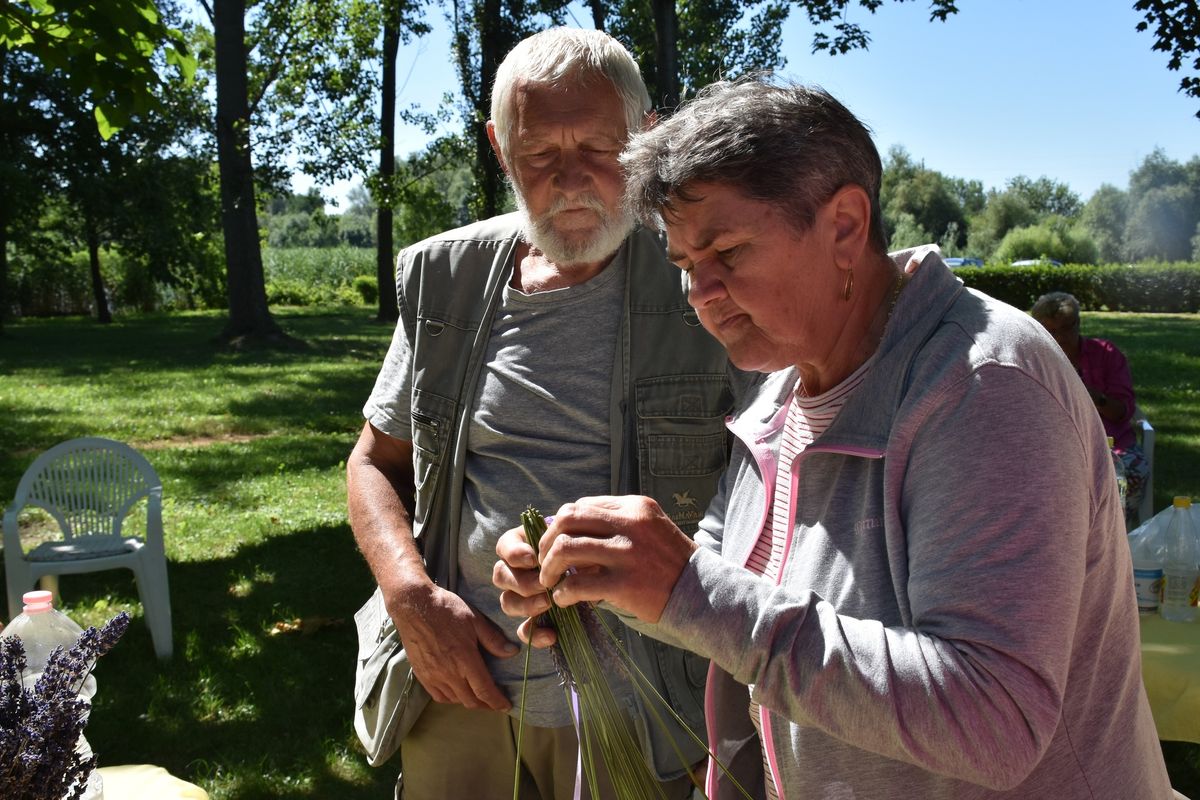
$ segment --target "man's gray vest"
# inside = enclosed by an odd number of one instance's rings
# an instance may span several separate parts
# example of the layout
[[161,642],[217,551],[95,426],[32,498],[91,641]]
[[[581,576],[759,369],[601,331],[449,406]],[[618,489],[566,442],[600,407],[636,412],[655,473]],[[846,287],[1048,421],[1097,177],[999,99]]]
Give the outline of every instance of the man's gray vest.
[[[715,491],[729,451],[724,421],[733,404],[726,353],[704,329],[687,301],[685,274],[665,260],[661,238],[639,227],[625,242],[630,273],[626,282],[626,309],[614,362],[610,415],[612,449],[610,490],[614,494],[641,494],[654,498],[683,531],[693,533]],[[431,577],[444,588],[455,589],[467,427],[495,310],[511,268],[519,223],[516,215],[504,215],[439,236],[401,253],[397,273],[397,295],[413,354],[412,434],[416,492],[413,527]],[[660,694],[694,731],[703,736],[703,691],[708,662],[627,629],[624,644],[642,671],[651,678]],[[681,775],[679,755],[662,734],[652,712],[638,714],[639,733],[661,778]],[[693,763],[705,754],[687,735],[672,731],[680,751]]]

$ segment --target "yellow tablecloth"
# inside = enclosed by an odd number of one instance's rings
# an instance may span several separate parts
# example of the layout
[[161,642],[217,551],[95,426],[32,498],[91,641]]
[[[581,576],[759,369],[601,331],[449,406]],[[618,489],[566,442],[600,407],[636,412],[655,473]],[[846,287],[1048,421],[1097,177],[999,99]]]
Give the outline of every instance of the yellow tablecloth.
[[1143,679],[1160,739],[1200,743],[1200,623],[1170,623],[1155,614],[1141,617],[1141,642]]
[[150,765],[127,765],[125,766],[101,767],[99,771],[103,780],[104,800],[208,800],[208,795],[203,789],[173,776],[161,767]]

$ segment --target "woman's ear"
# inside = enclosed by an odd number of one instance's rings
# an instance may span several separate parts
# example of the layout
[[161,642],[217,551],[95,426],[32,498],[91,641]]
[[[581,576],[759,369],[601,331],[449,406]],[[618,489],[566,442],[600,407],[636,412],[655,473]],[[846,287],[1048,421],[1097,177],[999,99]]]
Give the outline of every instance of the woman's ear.
[[871,221],[871,202],[867,193],[860,185],[848,184],[837,191],[826,204],[823,211],[827,213],[832,226],[833,239],[832,244],[835,262],[840,269],[848,269],[860,261],[864,251],[868,247]]

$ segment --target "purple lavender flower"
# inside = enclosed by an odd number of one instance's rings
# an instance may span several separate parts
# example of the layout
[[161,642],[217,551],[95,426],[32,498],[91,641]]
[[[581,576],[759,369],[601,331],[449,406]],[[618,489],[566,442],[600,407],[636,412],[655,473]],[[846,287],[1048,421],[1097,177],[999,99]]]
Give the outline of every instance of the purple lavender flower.
[[23,644],[17,637],[0,638],[0,798],[7,800],[78,800],[85,790],[88,777],[98,762],[95,756],[84,758],[75,750],[85,725],[89,703],[79,698],[79,691],[99,657],[111,650],[129,625],[129,615],[122,611],[100,629],[89,627],[69,649],[54,649],[33,689],[23,688],[21,680],[28,664]]

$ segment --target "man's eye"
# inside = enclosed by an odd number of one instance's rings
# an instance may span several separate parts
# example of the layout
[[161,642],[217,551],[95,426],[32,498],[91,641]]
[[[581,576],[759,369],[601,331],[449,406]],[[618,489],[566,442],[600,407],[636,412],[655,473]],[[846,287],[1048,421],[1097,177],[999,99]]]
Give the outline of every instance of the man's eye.
[[726,265],[730,265],[736,258],[741,249],[740,245],[730,248],[716,251],[716,254],[721,261]]

